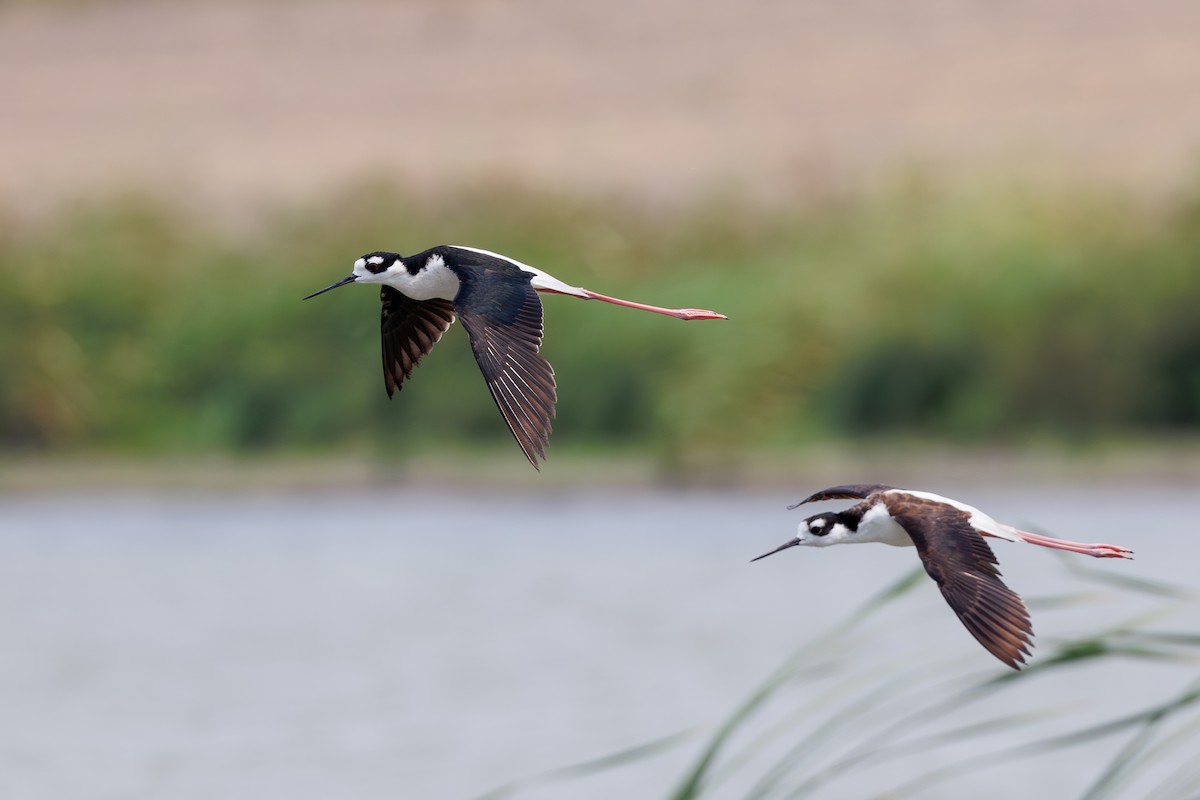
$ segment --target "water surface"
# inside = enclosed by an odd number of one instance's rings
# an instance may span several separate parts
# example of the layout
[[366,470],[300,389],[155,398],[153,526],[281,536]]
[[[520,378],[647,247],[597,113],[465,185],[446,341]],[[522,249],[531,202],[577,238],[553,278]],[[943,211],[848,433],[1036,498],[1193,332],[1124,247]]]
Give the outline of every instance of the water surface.
[[[680,730],[716,724],[785,658],[916,563],[913,551],[881,546],[786,552],[750,566],[747,560],[789,539],[801,514],[784,508],[799,497],[759,492],[562,492],[406,490],[359,492],[37,494],[0,496],[0,709],[0,796],[8,798],[467,798],[517,777],[598,756]],[[1195,504],[1191,490],[1047,489],[956,490],[954,494],[1002,519],[1067,536],[1128,544],[1138,551],[1137,562],[1089,562],[1089,566],[1195,585],[1196,530],[1152,528],[1164,508]],[[962,629],[930,582],[855,638],[839,670],[871,669],[879,681],[897,664],[906,669],[952,661],[964,670],[1003,671]],[[1134,664],[1060,680],[1029,681],[1030,707],[1074,702],[1086,719],[1105,719],[1182,686],[1195,672]],[[975,798],[1077,794],[1121,741],[1106,740],[1085,749],[1007,769],[1001,783],[988,771],[921,796],[956,797],[968,786]],[[663,797],[699,747],[699,740],[663,756],[583,781],[527,792],[533,798]],[[1038,547],[996,544],[1009,583],[1032,601],[1066,591],[1060,562]],[[1139,610],[1098,588],[1094,604],[1033,611],[1042,650],[1106,617],[1116,622]],[[828,796],[866,796],[929,765],[901,764],[830,790]],[[801,686],[780,700],[776,710],[795,709],[812,700]],[[802,715],[792,723],[797,738],[816,721]],[[738,796],[737,780],[717,796]]]

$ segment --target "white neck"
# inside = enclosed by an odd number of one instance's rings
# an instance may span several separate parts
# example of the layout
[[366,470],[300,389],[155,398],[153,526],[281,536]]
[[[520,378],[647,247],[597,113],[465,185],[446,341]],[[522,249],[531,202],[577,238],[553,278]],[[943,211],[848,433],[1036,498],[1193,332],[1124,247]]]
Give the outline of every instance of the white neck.
[[415,275],[411,274],[403,264],[399,263],[385,274],[383,283],[396,289],[408,297],[420,301],[438,298],[452,301],[456,296],[460,287],[460,279],[445,264],[441,256],[435,255],[430,257],[421,270]]

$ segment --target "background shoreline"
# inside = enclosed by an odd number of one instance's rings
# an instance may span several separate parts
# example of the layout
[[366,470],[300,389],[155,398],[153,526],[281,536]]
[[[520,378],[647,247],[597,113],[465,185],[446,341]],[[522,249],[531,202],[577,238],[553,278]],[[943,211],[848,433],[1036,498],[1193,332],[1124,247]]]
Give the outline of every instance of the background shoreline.
[[536,492],[541,489],[577,491],[627,489],[654,491],[669,489],[789,490],[841,482],[884,481],[915,486],[946,484],[1022,489],[1042,485],[1183,488],[1200,484],[1200,445],[1190,440],[1172,443],[1123,443],[1074,448],[1023,448],[1015,451],[920,444],[834,442],[798,448],[790,453],[748,451],[731,463],[665,466],[646,455],[553,450],[539,474],[504,449],[492,452],[451,454],[428,452],[400,459],[348,454],[274,454],[263,456],[209,456],[193,459],[165,456],[8,455],[0,459],[0,494],[144,489],[148,491],[186,490],[236,492],[304,490],[442,488],[466,485]]

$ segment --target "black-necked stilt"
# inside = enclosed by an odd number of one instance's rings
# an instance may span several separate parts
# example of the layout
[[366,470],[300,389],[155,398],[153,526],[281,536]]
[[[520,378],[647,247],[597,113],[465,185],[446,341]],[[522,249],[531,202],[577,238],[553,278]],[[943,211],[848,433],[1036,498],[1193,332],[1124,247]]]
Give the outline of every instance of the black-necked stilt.
[[602,301],[684,319],[727,319],[724,315],[701,309],[669,309],[613,298],[567,284],[535,268],[496,253],[469,247],[441,245],[408,257],[389,252],[371,252],[356,261],[351,275],[303,299],[307,299],[350,283],[381,284],[383,373],[390,398],[458,316],[466,329],[475,356],[495,402],[530,463],[537,468],[549,438],[556,399],[556,386],[552,367],[539,352],[543,331],[542,307],[536,292],[546,292]]
[[998,522],[972,506],[928,492],[905,490],[882,485],[843,485],[818,492],[792,507],[830,499],[857,499],[862,501],[843,511],[819,513],[800,522],[797,537],[753,561],[797,545],[821,547],[844,543],[879,542],[896,546],[915,546],[928,574],[936,581],[945,599],[972,635],[992,654],[1012,668],[1019,669],[1031,647],[1032,630],[1029,613],[1022,599],[1001,581],[996,559],[984,536],[1022,542],[1104,558],[1132,558],[1132,550],[1115,545],[1079,543],[1026,532]]

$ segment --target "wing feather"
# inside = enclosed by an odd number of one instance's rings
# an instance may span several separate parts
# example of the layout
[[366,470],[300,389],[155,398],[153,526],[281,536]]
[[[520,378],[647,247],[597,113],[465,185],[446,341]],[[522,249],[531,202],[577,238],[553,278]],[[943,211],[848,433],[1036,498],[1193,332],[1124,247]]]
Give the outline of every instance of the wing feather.
[[1019,670],[1030,650],[1033,632],[1028,610],[1021,598],[1002,582],[996,557],[986,541],[971,525],[967,512],[938,502],[901,494],[889,496],[889,510],[894,519],[909,533],[928,573],[937,583],[945,599],[968,630],[988,651],[1008,666]]
[[494,400],[514,437],[531,464],[537,469],[539,459],[544,460],[556,404],[556,386],[552,367],[540,353],[543,331],[542,305],[530,282],[532,274],[509,268],[491,268],[484,264],[450,266],[458,275],[462,285],[452,305],[468,333],[475,357]]
[[822,490],[789,507],[789,511],[805,504],[827,500],[840,499],[865,499],[874,493],[888,491],[894,487],[878,484],[856,484],[854,485],[843,485]]
[[403,381],[411,376],[412,372],[454,322],[455,315],[451,302],[440,299],[423,301],[413,300],[392,287],[382,286],[381,291],[381,324],[383,369],[387,393],[390,398],[402,388]]

